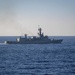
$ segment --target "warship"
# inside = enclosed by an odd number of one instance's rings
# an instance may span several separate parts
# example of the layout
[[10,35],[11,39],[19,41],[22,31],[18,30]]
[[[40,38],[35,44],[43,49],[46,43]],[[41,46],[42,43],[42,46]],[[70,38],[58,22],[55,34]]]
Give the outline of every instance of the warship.
[[6,44],[50,44],[50,43],[54,44],[58,44],[62,43],[63,39],[50,39],[49,36],[44,36],[44,33],[42,33],[42,29],[40,28],[38,28],[38,32],[39,30],[38,35],[39,36],[30,36],[32,37],[27,36],[27,34],[24,35],[24,37],[20,36],[20,37],[15,40],[17,41],[5,41]]

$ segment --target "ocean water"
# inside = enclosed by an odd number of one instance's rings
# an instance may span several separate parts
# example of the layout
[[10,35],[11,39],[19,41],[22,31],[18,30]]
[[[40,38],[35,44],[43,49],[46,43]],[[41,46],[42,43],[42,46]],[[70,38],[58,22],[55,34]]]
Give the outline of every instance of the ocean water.
[[11,44],[12,45],[2,43],[3,41],[8,40],[15,40],[16,37],[0,37],[0,43],[1,41],[0,46],[0,75],[75,75],[75,36],[70,36],[72,37],[68,36],[64,37],[65,36],[61,37],[62,36],[58,37],[58,36],[56,37],[50,37],[53,38],[62,38],[63,40],[64,41],[60,44],[13,44],[15,45]]

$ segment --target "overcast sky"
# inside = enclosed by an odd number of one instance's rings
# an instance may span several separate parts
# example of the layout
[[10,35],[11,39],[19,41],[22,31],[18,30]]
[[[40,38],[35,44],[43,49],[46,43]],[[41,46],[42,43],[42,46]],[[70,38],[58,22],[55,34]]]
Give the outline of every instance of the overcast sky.
[[0,0],[0,36],[9,36],[22,35],[26,33],[29,35],[37,35],[38,24],[41,28],[42,26],[43,31],[46,35],[57,36],[75,36],[75,0]]

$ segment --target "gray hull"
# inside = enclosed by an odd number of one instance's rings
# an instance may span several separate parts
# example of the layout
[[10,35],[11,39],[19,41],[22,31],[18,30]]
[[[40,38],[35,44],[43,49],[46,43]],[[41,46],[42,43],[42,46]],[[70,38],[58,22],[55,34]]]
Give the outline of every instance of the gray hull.
[[58,44],[62,43],[63,40],[62,39],[60,40],[52,40],[40,41],[25,41],[21,42],[13,41],[6,41],[6,44],[52,44],[50,43],[54,44]]

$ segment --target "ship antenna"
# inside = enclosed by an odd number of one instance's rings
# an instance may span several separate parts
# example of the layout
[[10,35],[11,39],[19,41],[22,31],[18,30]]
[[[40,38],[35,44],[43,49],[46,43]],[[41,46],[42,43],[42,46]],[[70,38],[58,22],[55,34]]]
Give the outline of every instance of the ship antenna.
[[38,25],[38,30],[40,27],[40,25]]

